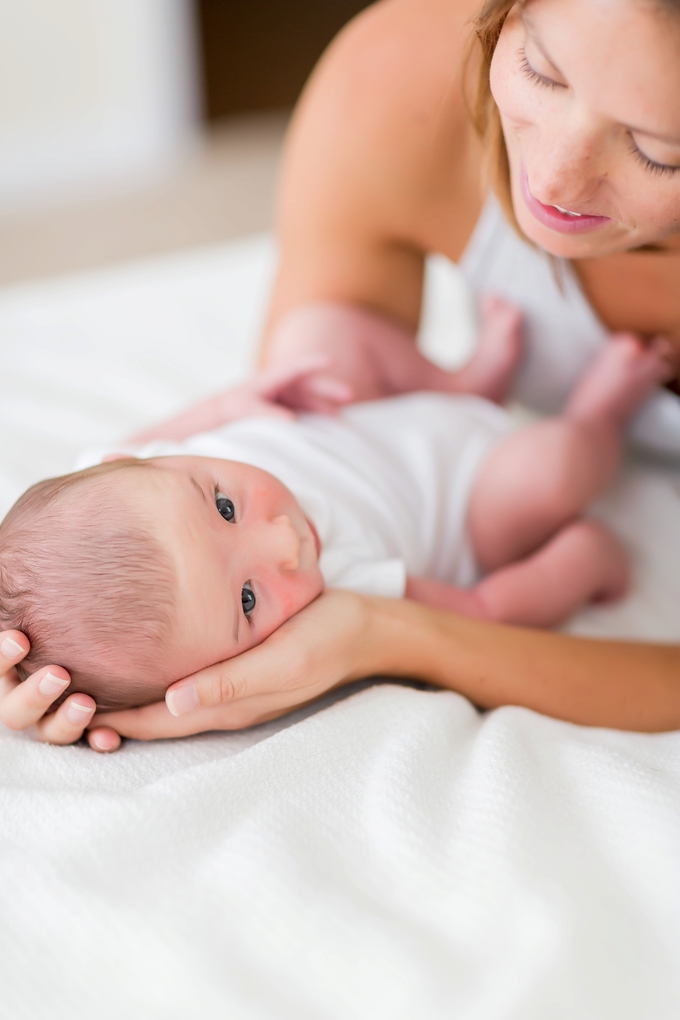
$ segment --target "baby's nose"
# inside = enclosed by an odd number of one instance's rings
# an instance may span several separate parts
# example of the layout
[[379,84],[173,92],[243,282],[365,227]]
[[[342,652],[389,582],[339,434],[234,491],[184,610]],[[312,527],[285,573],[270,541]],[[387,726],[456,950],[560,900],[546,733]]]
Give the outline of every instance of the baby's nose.
[[276,560],[276,564],[280,569],[292,571],[298,569],[300,562],[300,539],[290,518],[286,514],[271,519],[270,524],[270,534],[271,548]]

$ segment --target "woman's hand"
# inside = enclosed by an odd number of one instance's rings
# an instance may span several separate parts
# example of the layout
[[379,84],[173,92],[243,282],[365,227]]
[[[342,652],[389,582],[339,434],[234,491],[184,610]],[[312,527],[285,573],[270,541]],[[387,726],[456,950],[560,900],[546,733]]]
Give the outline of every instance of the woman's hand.
[[[15,667],[29,652],[30,646],[27,638],[22,633],[13,630],[0,633],[0,721],[12,730],[24,730],[32,727],[35,737],[40,741],[62,745],[70,744],[79,740],[92,720],[96,706],[92,698],[82,693],[70,694],[54,713],[49,711],[52,705],[67,689],[71,681],[68,672],[59,666],[45,666],[21,682]],[[87,733],[88,742],[93,749],[104,752],[114,750],[120,745],[120,737],[112,729],[97,727]]]
[[63,745],[73,743],[85,735],[92,749],[104,753],[118,749],[122,736],[146,740],[184,736],[206,731],[240,729],[273,719],[312,701],[333,688],[375,672],[373,662],[383,643],[374,634],[372,600],[347,591],[329,590],[288,621],[260,645],[239,656],[207,668],[170,686],[165,701],[141,708],[95,715],[95,701],[81,692],[71,695],[51,714],[51,706],[67,689],[71,679],[65,669],[57,666],[43,667],[22,683],[13,667],[29,653],[29,641],[17,630],[0,633],[0,721],[13,730],[33,729],[34,736],[41,741]]
[[371,600],[347,591],[329,590],[284,624],[260,645],[234,658],[207,668],[172,685],[167,692],[165,701],[142,708],[98,715],[94,719],[94,727],[110,727],[122,736],[147,740],[188,735],[211,730],[234,730],[265,722],[314,700],[331,689],[372,673],[373,656],[378,645],[373,634]]

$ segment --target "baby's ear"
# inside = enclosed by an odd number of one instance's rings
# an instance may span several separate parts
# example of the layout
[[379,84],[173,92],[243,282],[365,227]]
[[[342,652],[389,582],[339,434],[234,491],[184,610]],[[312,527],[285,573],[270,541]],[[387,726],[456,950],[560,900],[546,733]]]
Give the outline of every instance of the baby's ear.
[[122,453],[118,452],[109,454],[103,457],[101,463],[105,463],[117,460],[124,459],[131,459],[132,455],[128,453]]

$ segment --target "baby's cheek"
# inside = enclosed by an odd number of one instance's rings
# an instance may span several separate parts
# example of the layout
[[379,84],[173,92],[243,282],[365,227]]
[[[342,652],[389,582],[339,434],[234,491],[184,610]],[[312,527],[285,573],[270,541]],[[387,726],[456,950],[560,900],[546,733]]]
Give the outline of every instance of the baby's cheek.
[[279,602],[281,614],[281,623],[293,616],[312,601],[323,590],[323,580],[320,574],[301,579],[295,583],[282,585],[279,591]]

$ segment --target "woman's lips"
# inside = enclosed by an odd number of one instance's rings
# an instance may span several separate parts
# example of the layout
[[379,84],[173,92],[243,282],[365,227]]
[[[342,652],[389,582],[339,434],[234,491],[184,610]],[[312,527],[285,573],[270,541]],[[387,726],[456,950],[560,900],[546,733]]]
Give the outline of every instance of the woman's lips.
[[576,215],[552,205],[543,204],[532,195],[529,188],[526,170],[522,166],[521,177],[522,194],[526,205],[529,210],[539,222],[551,229],[563,233],[585,233],[602,227],[612,221],[609,216],[596,216],[588,214]]

